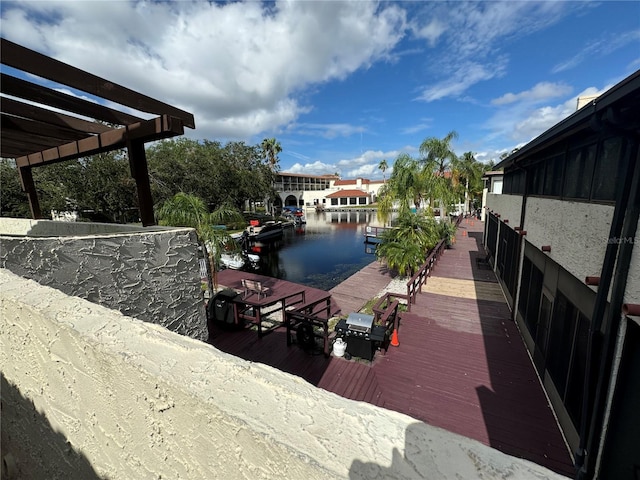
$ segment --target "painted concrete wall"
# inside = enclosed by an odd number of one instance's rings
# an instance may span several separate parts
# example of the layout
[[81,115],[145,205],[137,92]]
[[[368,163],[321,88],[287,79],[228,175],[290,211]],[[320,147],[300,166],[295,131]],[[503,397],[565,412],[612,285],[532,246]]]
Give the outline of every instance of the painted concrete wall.
[[[5,268],[23,277],[33,279],[43,284],[149,322],[160,324],[175,332],[195,338],[207,339],[207,328],[197,255],[197,240],[194,229],[177,229],[141,230],[135,229],[128,233],[116,233],[97,235],[52,237],[46,236],[1,235],[0,267]],[[75,227],[83,228],[83,223],[49,222],[33,224],[29,231],[35,230],[43,234],[57,228],[72,232]]]
[[521,195],[499,194],[487,193],[487,199],[486,201],[487,207],[495,213],[500,214],[500,220],[508,220],[510,228],[514,228],[520,225],[522,202],[523,198]]
[[270,367],[229,356],[204,343],[171,332],[159,326],[139,321],[0,270],[0,359],[2,366],[2,457],[11,459],[13,478],[116,479],[201,479],[205,478],[244,479],[411,479],[415,478],[556,479],[564,478],[532,463],[510,457],[481,444],[416,421],[406,416],[363,403],[344,399]]
[[634,245],[631,262],[630,263],[626,289],[624,299],[624,303],[636,304],[640,304],[640,237],[638,236],[628,241],[633,241]]
[[608,241],[611,222],[614,210],[614,206],[541,198],[529,197],[527,201],[524,230],[527,231],[527,240],[537,247],[551,245],[551,251],[548,255],[564,268],[581,281],[587,276],[599,276]]
[[38,220],[4,217],[0,217],[0,234],[7,235],[50,236],[72,236],[102,234],[125,233],[147,231],[164,231],[173,230],[173,228],[161,227],[146,227],[131,225],[85,222],[70,222],[46,220]]

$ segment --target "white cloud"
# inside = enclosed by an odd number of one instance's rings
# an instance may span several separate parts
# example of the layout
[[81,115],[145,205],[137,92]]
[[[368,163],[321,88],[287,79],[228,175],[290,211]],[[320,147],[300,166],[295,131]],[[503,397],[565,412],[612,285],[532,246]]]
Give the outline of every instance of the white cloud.
[[[313,85],[344,78],[355,71],[387,57],[403,36],[406,24],[404,11],[396,5],[379,6],[370,2],[280,2],[267,6],[259,2],[243,2],[220,4],[213,2],[86,2],[49,1],[14,3],[3,7],[3,36],[14,41],[193,113],[196,119],[198,138],[245,138],[292,123],[311,107],[299,103],[295,95]],[[326,135],[339,135],[339,129],[326,129]]]
[[506,65],[504,57],[496,59],[494,64],[481,64],[470,61],[466,63],[459,65],[457,70],[449,78],[424,89],[418,99],[429,102],[441,99],[447,97],[455,97],[459,96],[476,83],[498,77],[504,73]]
[[415,154],[416,147],[406,146],[401,149],[388,151],[372,150],[366,151],[359,155],[348,158],[337,159],[336,162],[326,162],[319,161],[303,163],[296,163],[285,171],[292,173],[304,173],[317,175],[330,174],[337,172],[344,178],[349,178],[362,177],[372,179],[380,179],[384,176],[378,166],[383,159],[387,161],[388,167],[384,175],[388,178],[393,169],[393,165],[396,158],[402,153]]
[[598,58],[608,55],[617,50],[631,43],[640,43],[640,29],[636,29],[628,32],[616,32],[615,35],[610,34],[602,35],[588,43],[583,50],[571,56],[571,58],[559,63],[552,68],[552,73],[558,73],[575,68],[586,60],[593,61]]
[[426,39],[431,47],[433,46],[441,35],[445,32],[446,28],[441,22],[436,19],[432,19],[429,23],[419,27],[414,27],[414,35],[418,38]]
[[285,169],[289,173],[296,173],[314,175],[334,174],[337,170],[336,166],[331,164],[315,161],[317,162],[313,162],[304,164],[296,163],[289,168]]
[[530,89],[516,94],[512,93],[508,93],[496,99],[492,100],[491,104],[498,105],[504,105],[519,102],[528,102],[535,103],[553,98],[564,96],[570,93],[572,89],[570,86],[562,83],[540,82]]
[[[442,30],[439,34],[438,44],[446,44],[446,48],[426,56],[425,61],[433,80],[423,87],[417,99],[429,102],[448,97],[458,98],[475,84],[503,76],[507,70],[509,59],[501,48],[502,42],[527,35],[544,28],[558,21],[570,8],[580,8],[566,2],[457,2],[453,3],[435,2],[430,12],[423,20],[428,26],[437,19],[437,24],[442,26]],[[414,27],[413,31],[418,33],[422,31],[420,27]]]
[[421,119],[420,123],[407,127],[401,130],[401,134],[410,135],[422,132],[427,130],[431,128],[433,124],[433,119]]
[[348,137],[354,134],[367,132],[365,127],[339,123],[333,124],[318,124],[302,123],[294,126],[296,133],[304,135],[320,136],[324,138],[331,139],[342,137]]
[[[501,109],[485,124],[485,128],[490,132],[485,138],[489,140],[496,139],[510,139],[514,144],[509,150],[519,144],[528,142],[563,120],[576,111],[577,99],[580,96],[600,95],[613,86],[609,85],[603,89],[593,87],[585,89],[578,94],[567,98],[559,104],[537,106],[535,102],[523,101],[511,103],[506,107]],[[528,100],[529,96],[524,95],[523,99]]]

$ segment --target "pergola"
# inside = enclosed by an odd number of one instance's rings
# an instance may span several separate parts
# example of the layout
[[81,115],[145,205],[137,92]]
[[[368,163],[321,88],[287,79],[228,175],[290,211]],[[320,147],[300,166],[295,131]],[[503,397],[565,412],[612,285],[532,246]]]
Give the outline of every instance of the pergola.
[[[119,149],[126,148],[132,176],[136,182],[140,213],[143,226],[155,225],[145,149],[145,143],[184,134],[184,127],[195,128],[194,118],[192,114],[9,41],[1,37],[0,42],[0,56],[2,67],[0,74],[1,112],[1,130],[0,157],[15,159],[23,189],[28,196],[32,218],[43,218],[32,174],[32,168]],[[84,92],[95,98],[96,103],[26,80],[32,75]],[[122,110],[142,112],[158,116],[147,120]],[[102,105],[108,102],[117,103],[122,109]],[[11,67],[19,76],[10,75],[5,67]]]

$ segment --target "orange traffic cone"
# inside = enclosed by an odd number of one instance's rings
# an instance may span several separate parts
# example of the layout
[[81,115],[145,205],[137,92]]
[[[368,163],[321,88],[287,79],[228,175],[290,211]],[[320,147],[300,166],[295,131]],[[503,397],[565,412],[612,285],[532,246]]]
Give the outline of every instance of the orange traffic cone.
[[399,342],[398,338],[397,329],[393,329],[395,330],[393,331],[390,344],[393,346],[397,347],[399,346]]
[[464,229],[462,230],[463,232],[462,236],[465,237],[467,236],[467,231]]
[[471,222],[471,226],[474,226],[474,222],[473,219]]

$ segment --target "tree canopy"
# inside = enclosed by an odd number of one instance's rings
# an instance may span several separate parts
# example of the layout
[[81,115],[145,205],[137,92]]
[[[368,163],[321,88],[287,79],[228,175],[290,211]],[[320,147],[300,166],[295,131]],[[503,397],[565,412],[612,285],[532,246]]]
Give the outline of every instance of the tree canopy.
[[[244,210],[245,202],[260,201],[274,197],[273,181],[276,174],[269,160],[265,159],[262,147],[248,145],[242,142],[231,142],[223,145],[215,141],[199,141],[181,138],[157,142],[148,147],[146,151],[152,194],[155,204],[159,206],[179,192],[191,194],[201,198],[209,210],[214,210],[225,204],[229,204]],[[34,168],[33,174],[42,211],[59,210],[75,210],[92,220],[112,222],[134,222],[138,220],[136,186],[130,172],[129,161],[125,151],[121,150]],[[2,195],[0,199],[0,210],[4,216],[26,217],[30,215],[27,196],[22,192],[17,168],[12,160],[3,160],[0,164],[0,180],[2,184]]]

